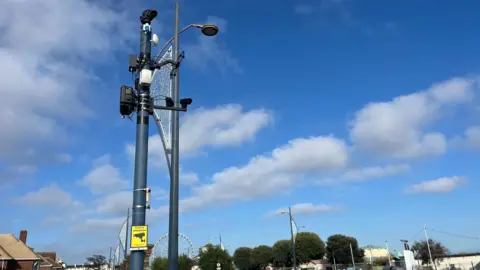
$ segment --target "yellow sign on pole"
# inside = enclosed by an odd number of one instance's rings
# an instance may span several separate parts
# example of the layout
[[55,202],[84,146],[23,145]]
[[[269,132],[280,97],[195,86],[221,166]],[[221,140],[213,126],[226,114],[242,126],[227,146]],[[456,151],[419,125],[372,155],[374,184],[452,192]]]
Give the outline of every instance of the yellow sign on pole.
[[131,237],[130,246],[131,250],[146,250],[148,245],[148,226],[132,226],[131,229]]

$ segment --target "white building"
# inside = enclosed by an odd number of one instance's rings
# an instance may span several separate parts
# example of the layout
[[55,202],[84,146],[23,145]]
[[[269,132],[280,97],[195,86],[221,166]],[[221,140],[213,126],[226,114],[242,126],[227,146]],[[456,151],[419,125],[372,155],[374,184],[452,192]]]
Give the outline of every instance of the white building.
[[[474,265],[475,266],[480,263],[480,253],[459,253],[461,254],[456,254],[444,256],[441,260],[437,260],[436,263],[438,267],[439,268],[443,269],[447,268],[450,269],[452,265],[453,266],[457,269],[462,269],[467,270],[472,269]],[[417,265],[421,265],[423,261],[419,260],[416,260]]]

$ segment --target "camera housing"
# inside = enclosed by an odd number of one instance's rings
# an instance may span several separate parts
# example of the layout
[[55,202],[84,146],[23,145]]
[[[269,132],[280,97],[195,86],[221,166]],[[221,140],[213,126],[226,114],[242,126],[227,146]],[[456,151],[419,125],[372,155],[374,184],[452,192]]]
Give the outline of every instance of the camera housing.
[[156,10],[152,10],[148,9],[143,11],[142,16],[140,16],[140,20],[142,24],[151,24],[151,23],[156,17],[158,13]]
[[134,91],[132,87],[124,85],[120,87],[120,113],[123,117],[131,115],[135,110],[135,102],[136,96]]
[[187,109],[188,106],[192,104],[193,100],[190,98],[185,98],[180,100],[181,108],[183,109]]

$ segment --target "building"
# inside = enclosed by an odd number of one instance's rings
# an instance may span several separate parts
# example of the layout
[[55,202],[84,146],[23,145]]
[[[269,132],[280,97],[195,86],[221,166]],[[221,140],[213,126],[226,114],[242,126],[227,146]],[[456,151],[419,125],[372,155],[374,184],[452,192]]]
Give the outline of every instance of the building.
[[[447,255],[437,259],[436,263],[438,267],[451,269],[453,265],[457,269],[464,269],[466,270],[471,269],[480,264],[480,253],[461,253],[457,254]],[[422,265],[422,261],[416,258],[416,265]]]
[[38,252],[37,255],[40,259],[40,270],[62,270],[65,268],[63,264],[57,260],[56,252]]
[[331,266],[329,262],[326,260],[313,260],[308,263],[300,265],[300,269],[305,270],[326,270],[328,266],[329,267]]
[[389,253],[386,248],[378,247],[366,247],[362,248],[364,251],[364,257],[365,261],[369,262],[370,260],[371,259],[373,263],[374,262],[378,259],[387,259],[387,261],[389,257]]
[[15,270],[19,269],[26,270],[38,269],[41,259],[37,256],[33,250],[26,245],[27,235],[27,231],[22,229],[18,240],[13,234],[0,234],[0,270]]

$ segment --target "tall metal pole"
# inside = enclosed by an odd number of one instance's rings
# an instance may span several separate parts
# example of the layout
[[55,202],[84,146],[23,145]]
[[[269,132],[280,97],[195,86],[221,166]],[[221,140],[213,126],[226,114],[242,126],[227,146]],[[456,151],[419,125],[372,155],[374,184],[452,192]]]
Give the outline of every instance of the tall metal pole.
[[[179,211],[179,111],[172,111],[173,121],[172,123],[171,144],[172,153],[171,151],[171,169],[172,167],[170,178],[170,203],[169,214],[168,257],[168,270],[178,270],[178,233]],[[179,4],[177,0],[175,7],[174,39],[173,61],[177,62],[179,58]],[[173,93],[173,100],[175,104],[179,104],[179,71],[177,67],[174,72]]]
[[129,226],[130,212],[130,208],[128,208],[127,211],[127,215],[126,226],[125,231],[126,229],[125,238],[124,255],[124,259],[128,258],[127,257],[128,244],[129,230]]
[[353,248],[351,243],[350,241],[350,246],[351,256],[352,260],[353,268],[355,270],[355,263],[354,259]]
[[292,243],[293,261],[294,270],[296,270],[296,251],[295,238],[293,228],[293,219],[291,211],[291,207],[289,207],[290,226],[291,231]]
[[[137,91],[139,99],[139,103],[137,107],[136,145],[135,154],[134,185],[133,190],[132,221],[132,226],[144,226],[146,221],[146,200],[148,148],[149,123],[150,99],[150,85],[143,85],[139,83],[137,86]],[[150,69],[151,57],[151,32],[150,23],[143,23],[140,30],[140,41],[139,70]],[[144,269],[145,250],[131,250],[130,270],[139,270]]]
[[424,232],[426,241],[429,254],[430,260],[433,265],[436,270],[437,268],[435,262],[433,260],[430,247],[429,240],[427,233],[427,228],[425,224],[424,227]]
[[388,243],[386,240],[385,243],[387,251],[388,258],[389,262],[389,266],[393,266],[391,264],[391,256],[390,256]]
[[335,260],[335,255],[334,251],[332,251],[333,257],[334,266],[334,270],[337,270],[336,259]]

